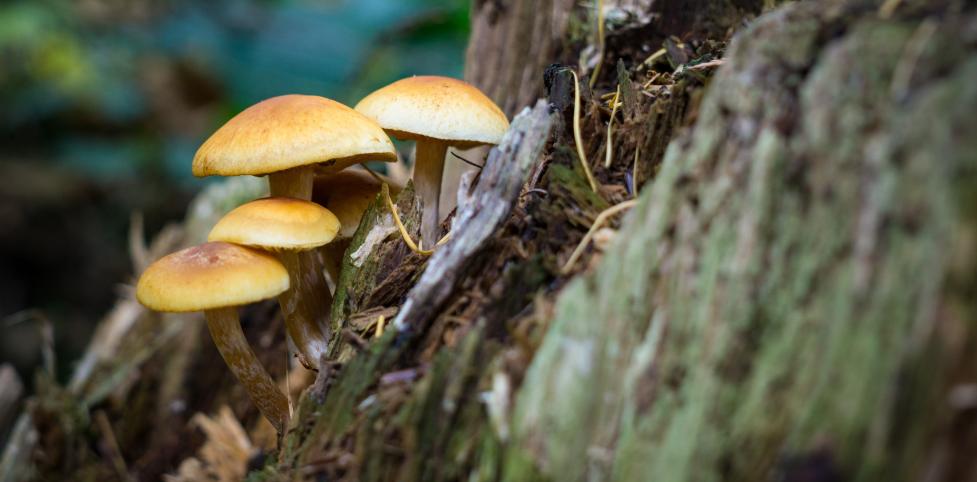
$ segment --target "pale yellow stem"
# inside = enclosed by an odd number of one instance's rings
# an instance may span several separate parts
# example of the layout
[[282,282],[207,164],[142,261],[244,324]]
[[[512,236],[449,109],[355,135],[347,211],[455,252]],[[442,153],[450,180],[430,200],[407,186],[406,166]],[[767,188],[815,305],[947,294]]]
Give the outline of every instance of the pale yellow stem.
[[421,242],[426,245],[433,246],[439,238],[440,230],[440,216],[439,205],[444,163],[448,145],[435,139],[425,139],[416,141],[413,181],[416,191],[420,198],[422,206],[421,233]]
[[240,383],[244,386],[253,402],[260,412],[275,428],[279,434],[284,434],[289,420],[289,406],[287,398],[279,389],[252,350],[241,328],[236,307],[209,310],[205,312],[209,330],[216,346],[225,362]]
[[328,343],[329,311],[331,307],[332,297],[325,280],[322,267],[315,251],[284,251],[277,254],[290,276],[290,288],[277,297],[284,317],[286,330],[299,352],[299,361],[308,369],[318,369],[321,357],[328,353]]

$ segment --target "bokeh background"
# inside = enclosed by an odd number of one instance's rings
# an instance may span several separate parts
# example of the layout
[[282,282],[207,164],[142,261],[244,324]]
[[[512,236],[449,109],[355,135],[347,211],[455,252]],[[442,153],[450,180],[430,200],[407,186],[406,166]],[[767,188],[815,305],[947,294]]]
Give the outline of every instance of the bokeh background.
[[[53,345],[61,379],[84,348],[96,323],[112,304],[122,284],[133,279],[126,238],[133,213],[141,213],[149,238],[166,224],[180,219],[190,199],[211,180],[192,178],[189,165],[195,149],[216,128],[241,109],[260,100],[285,93],[318,94],[351,104],[372,90],[400,77],[424,73],[461,77],[468,26],[468,0],[6,0],[0,3],[0,362],[12,362],[28,385],[45,347]],[[48,342],[42,334],[46,325],[54,329]]]

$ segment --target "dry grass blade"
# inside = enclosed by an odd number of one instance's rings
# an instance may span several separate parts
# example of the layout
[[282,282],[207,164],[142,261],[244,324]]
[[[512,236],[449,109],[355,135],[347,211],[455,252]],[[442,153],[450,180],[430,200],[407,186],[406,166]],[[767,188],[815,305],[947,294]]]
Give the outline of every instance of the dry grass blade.
[[609,168],[612,161],[613,151],[612,132],[612,128],[618,107],[619,107],[620,85],[618,85],[611,102],[612,102],[612,109],[607,129],[607,138],[606,145],[605,162],[604,164],[605,168]]
[[[415,243],[407,231],[403,224],[398,211],[389,193],[389,185],[377,174],[364,164],[360,165],[372,176],[379,182],[383,184],[381,191],[388,208],[401,235],[405,242],[412,251],[418,254],[426,256],[430,256],[434,251],[433,249],[425,250],[419,243]],[[435,247],[441,246],[449,240],[451,236],[451,231],[436,242]]]
[[385,317],[382,315],[380,315],[377,321],[375,332],[375,337],[379,338],[379,337],[383,335],[385,324]]
[[655,61],[659,58],[663,56],[667,53],[666,49],[662,48],[652,54],[642,62],[642,67],[647,67],[653,65]]
[[[429,256],[435,253],[433,249],[425,250],[419,242],[415,243],[404,226],[398,212],[397,208],[389,194],[389,186],[384,184],[382,191],[387,206],[391,213],[395,223],[404,241],[412,251],[420,255]],[[435,247],[441,246],[451,239],[451,231],[442,237],[435,245]]]
[[426,256],[433,254],[433,250],[423,250],[418,244],[414,242],[403,224],[398,212],[397,208],[389,194],[389,187],[384,183],[382,190],[382,194],[386,204],[391,213],[395,223],[405,243],[415,253]]
[[637,200],[629,200],[606,209],[598,215],[593,224],[584,237],[575,249],[561,270],[561,274],[568,274],[573,268],[577,260],[578,260],[598,229],[612,216],[637,204]]
[[581,107],[579,79],[575,71],[569,70],[574,80],[574,101],[573,124],[574,137],[577,153],[589,184],[593,192],[597,193],[598,189],[597,184],[592,174],[584,151],[580,125],[581,111]]

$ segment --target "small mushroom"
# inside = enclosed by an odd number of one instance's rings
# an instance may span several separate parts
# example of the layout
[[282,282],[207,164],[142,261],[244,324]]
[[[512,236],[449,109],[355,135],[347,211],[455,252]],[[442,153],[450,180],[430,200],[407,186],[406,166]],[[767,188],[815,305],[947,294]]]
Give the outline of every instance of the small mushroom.
[[310,200],[314,169],[335,172],[358,163],[372,160],[396,162],[396,151],[388,136],[371,120],[343,104],[319,96],[303,95],[284,95],[262,101],[240,112],[219,129],[199,148],[194,157],[192,169],[195,176],[268,175],[271,195]]
[[286,330],[299,352],[299,361],[307,368],[318,369],[321,357],[328,353],[329,327],[329,312],[333,298],[324,279],[321,263],[313,250],[332,241],[340,229],[340,222],[332,212],[313,202],[283,197],[272,197],[249,202],[232,210],[214,226],[208,236],[208,241],[222,241],[275,252],[289,273],[291,288],[278,296],[285,321]]
[[400,187],[391,180],[378,175],[379,179],[362,168],[353,167],[336,173],[317,175],[314,182],[312,201],[330,210],[339,220],[340,228],[335,239],[320,249],[326,270],[333,282],[337,284],[343,256],[360,223],[362,216],[380,192],[382,183],[386,181],[393,195],[400,191]]
[[439,213],[439,201],[445,156],[449,146],[465,149],[480,145],[498,144],[510,124],[499,107],[475,87],[458,79],[433,76],[417,76],[397,81],[372,93],[358,103],[354,109],[373,119],[391,135],[398,138],[416,141],[413,181],[421,199],[423,207],[421,235],[423,247],[432,248],[438,240],[443,213]]
[[240,326],[237,307],[277,296],[289,287],[289,278],[284,266],[272,256],[249,248],[218,242],[188,248],[166,256],[151,264],[142,274],[137,285],[136,293],[138,301],[152,310],[166,312],[187,312],[204,311],[210,333],[218,350],[232,372],[247,391],[252,401],[280,434],[284,433],[289,417],[288,401],[259,361],[249,345]]

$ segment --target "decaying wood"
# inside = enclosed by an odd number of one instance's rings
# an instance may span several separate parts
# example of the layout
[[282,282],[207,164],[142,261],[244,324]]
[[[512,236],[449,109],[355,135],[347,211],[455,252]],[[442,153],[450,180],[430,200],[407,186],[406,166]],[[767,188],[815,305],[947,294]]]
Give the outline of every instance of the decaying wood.
[[422,275],[411,290],[395,321],[395,326],[403,332],[423,332],[426,325],[441,309],[442,305],[455,288],[460,277],[469,273],[471,259],[487,246],[487,241],[498,233],[499,229],[509,216],[533,168],[539,165],[553,122],[552,114],[544,101],[540,101],[531,109],[527,109],[513,120],[512,124],[499,146],[492,150],[481,173],[477,186],[459,210],[453,222],[451,240],[436,251]]
[[671,146],[661,171],[594,274],[571,284],[561,293],[554,320],[515,399],[513,459],[527,458],[551,480],[638,480],[650,474],[660,480],[806,480],[970,480],[977,469],[970,455],[977,426],[953,400],[953,393],[973,387],[977,272],[977,202],[977,125],[969,119],[977,105],[975,44],[964,41],[975,11],[931,18],[932,4],[902,4],[896,22],[880,20],[871,2],[847,2],[826,9],[819,3],[796,3],[752,24],[736,41],[701,108],[694,132]]
[[[603,73],[593,89],[580,82],[583,150],[603,188],[594,194],[583,177],[571,133],[573,80],[559,67],[549,70],[549,100],[519,117],[454,220],[454,239],[428,259],[409,252],[379,198],[367,213],[344,259],[333,310],[337,359],[314,394],[297,399],[292,425],[280,448],[225,371],[195,317],[158,317],[121,304],[67,390],[43,378],[5,453],[0,478],[120,478],[117,451],[128,473],[149,480],[196,459],[192,474],[208,473],[208,442],[188,421],[228,404],[252,441],[271,457],[250,459],[250,480],[920,480],[971,480],[975,474],[977,366],[977,123],[975,7],[959,2],[841,0],[791,3],[745,26],[726,51],[727,32],[772,2],[691,2],[700,8],[682,10],[680,1],[607,1]],[[545,65],[556,62],[592,69],[592,10],[569,2],[475,1],[468,76],[512,112],[543,94]],[[243,327],[273,375],[284,378],[285,346],[273,305],[244,309]],[[567,275],[560,270],[601,210],[634,198],[637,206],[605,233],[614,240],[589,247]],[[189,244],[223,211],[245,200],[237,191],[200,201],[186,222]],[[409,186],[396,200],[408,230],[417,238],[418,204]],[[377,337],[377,319],[396,313],[396,324]],[[605,101],[620,85],[622,104],[615,113]],[[94,412],[105,413],[110,431],[91,425]],[[612,143],[612,164],[602,166],[607,142]],[[531,48],[497,49],[540,38]],[[114,452],[105,434],[118,438]]]

